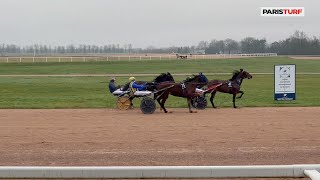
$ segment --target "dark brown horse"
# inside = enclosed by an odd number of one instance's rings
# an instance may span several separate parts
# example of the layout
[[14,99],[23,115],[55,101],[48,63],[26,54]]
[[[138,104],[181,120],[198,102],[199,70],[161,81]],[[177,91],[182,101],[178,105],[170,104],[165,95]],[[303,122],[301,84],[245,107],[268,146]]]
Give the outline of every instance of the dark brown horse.
[[218,83],[222,83],[222,85],[217,87],[214,91],[211,92],[211,94],[210,101],[214,109],[215,108],[217,107],[214,104],[213,100],[217,91],[219,92],[232,94],[233,96],[233,107],[236,108],[235,101],[236,96],[239,92],[240,93],[242,94],[238,97],[236,98],[240,98],[243,96],[244,92],[240,90],[240,89],[243,79],[251,79],[252,77],[252,75],[242,69],[239,70],[241,71],[235,71],[233,74],[232,78],[227,81],[219,80],[213,80],[208,82],[208,86]]
[[208,81],[206,77],[201,73],[200,74],[188,79],[181,83],[166,82],[158,84],[154,88],[158,91],[155,98],[158,102],[161,107],[164,111],[166,113],[168,112],[165,107],[164,105],[170,94],[174,96],[180,97],[187,98],[188,107],[190,113],[197,112],[191,110],[191,99],[198,95],[195,91],[196,87],[200,86],[204,86]]

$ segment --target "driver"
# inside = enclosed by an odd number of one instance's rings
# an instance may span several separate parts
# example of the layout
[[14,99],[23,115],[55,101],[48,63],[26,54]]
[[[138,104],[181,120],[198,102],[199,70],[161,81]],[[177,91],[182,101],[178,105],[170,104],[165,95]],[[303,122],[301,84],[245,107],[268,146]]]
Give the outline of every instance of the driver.
[[129,88],[128,88],[130,92],[130,99],[129,97],[131,104],[130,102],[130,106],[131,110],[133,108],[133,104],[132,101],[134,98],[134,94],[138,89],[138,91],[142,91],[142,90],[146,89],[146,86],[142,85],[138,85],[135,81],[135,77],[130,77],[129,80]]
[[129,80],[129,87],[131,92],[133,93],[137,91],[142,91],[146,89],[146,86],[144,85],[138,85],[135,80],[135,77],[130,77]]
[[120,86],[116,86],[115,81],[116,80],[113,76],[110,81],[108,86],[109,88],[110,93],[112,93],[118,89],[120,88]]

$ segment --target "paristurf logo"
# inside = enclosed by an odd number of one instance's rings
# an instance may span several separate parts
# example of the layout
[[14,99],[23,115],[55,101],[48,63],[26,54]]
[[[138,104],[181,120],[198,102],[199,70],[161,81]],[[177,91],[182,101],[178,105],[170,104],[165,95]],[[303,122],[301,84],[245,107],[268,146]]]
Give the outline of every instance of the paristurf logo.
[[299,16],[304,16],[305,12],[305,11],[304,7],[261,7],[261,16],[284,16],[289,17],[287,16],[292,17]]

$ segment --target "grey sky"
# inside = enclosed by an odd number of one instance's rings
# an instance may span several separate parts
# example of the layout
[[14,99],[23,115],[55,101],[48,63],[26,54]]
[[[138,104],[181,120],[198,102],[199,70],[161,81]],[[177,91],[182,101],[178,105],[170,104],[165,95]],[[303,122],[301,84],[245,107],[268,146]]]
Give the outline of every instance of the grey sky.
[[[232,38],[238,40],[247,36],[251,36],[260,38],[266,37],[268,41],[276,40],[287,37],[296,30],[302,30],[311,35],[320,36],[319,12],[320,0],[0,0],[0,43],[12,43],[22,45],[26,45],[35,43],[56,45],[79,44],[95,44],[99,45],[117,43],[121,45],[131,43],[135,47],[146,47],[150,45],[159,47],[172,46],[194,45],[203,40]],[[305,17],[260,17],[260,8],[264,6],[300,6],[305,7]]]

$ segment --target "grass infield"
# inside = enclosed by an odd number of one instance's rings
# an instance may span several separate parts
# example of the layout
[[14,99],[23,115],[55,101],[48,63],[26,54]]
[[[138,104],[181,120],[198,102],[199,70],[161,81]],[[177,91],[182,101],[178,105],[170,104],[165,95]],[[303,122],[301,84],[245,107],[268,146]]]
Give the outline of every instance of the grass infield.
[[0,63],[0,74],[5,75],[15,74],[18,75],[47,74],[121,74],[154,73],[160,73],[164,72],[179,73],[195,73],[199,72],[210,73],[231,73],[233,70],[242,68],[249,72],[262,73],[273,73],[275,64],[296,64],[298,74],[299,73],[320,73],[320,60],[307,60],[293,59],[286,57],[263,57],[255,58],[251,58],[227,59],[213,59],[191,60],[147,60],[141,61],[137,60],[133,61],[125,61],[127,60],[118,61],[82,62],[63,62],[59,63],[55,62],[27,63]]
[[[320,73],[320,60],[306,60],[292,59],[285,57],[261,57],[259,58],[223,59],[199,60],[174,60],[128,61],[90,62],[63,62],[59,63],[55,62],[27,63],[0,63],[0,75],[44,75],[61,74],[67,75],[78,74],[82,75],[87,74],[143,74],[148,73],[157,74],[162,72],[181,73],[195,73],[199,72],[208,73],[230,73],[234,70],[242,68],[249,72],[260,73],[273,73],[275,64],[296,64],[297,73]],[[111,95],[108,91],[108,86],[109,77],[22,77],[0,77],[0,108],[115,108],[116,97]],[[285,106],[320,106],[320,75],[307,75],[297,74],[296,86],[297,92],[297,101],[278,102],[273,100],[274,83],[274,79],[273,75],[254,75],[253,79],[244,81],[241,89],[245,92],[243,98],[236,100],[238,106],[242,107]],[[218,107],[232,107],[232,95],[227,94],[217,93],[215,102]],[[166,104],[167,107],[187,107],[186,99],[170,96]],[[216,75],[214,76],[208,76],[208,79],[229,79],[232,75]],[[124,84],[128,77],[117,77],[117,84]],[[137,77],[137,80],[151,80],[155,77]],[[186,76],[174,76],[177,82],[186,78]],[[138,107],[140,103],[140,99],[136,99],[134,103]]]
[[[102,77],[0,77],[0,108],[115,108],[116,97],[112,95],[108,92],[108,78]],[[240,99],[236,100],[238,106],[243,107],[285,106],[320,106],[320,75],[297,75],[297,101],[278,102],[273,100],[273,75],[255,75],[252,79],[244,81],[241,89],[245,92],[244,96]],[[227,94],[217,93],[215,102],[218,107],[232,107],[232,95]],[[167,107],[187,107],[186,99],[170,96],[166,104]],[[117,77],[117,84],[124,84],[128,78],[125,77]],[[209,79],[227,79],[231,76],[208,76]],[[186,77],[176,75],[175,80],[180,81]],[[153,78],[147,77],[140,77],[136,80],[150,80]],[[139,98],[134,103],[137,108],[140,105]]]

